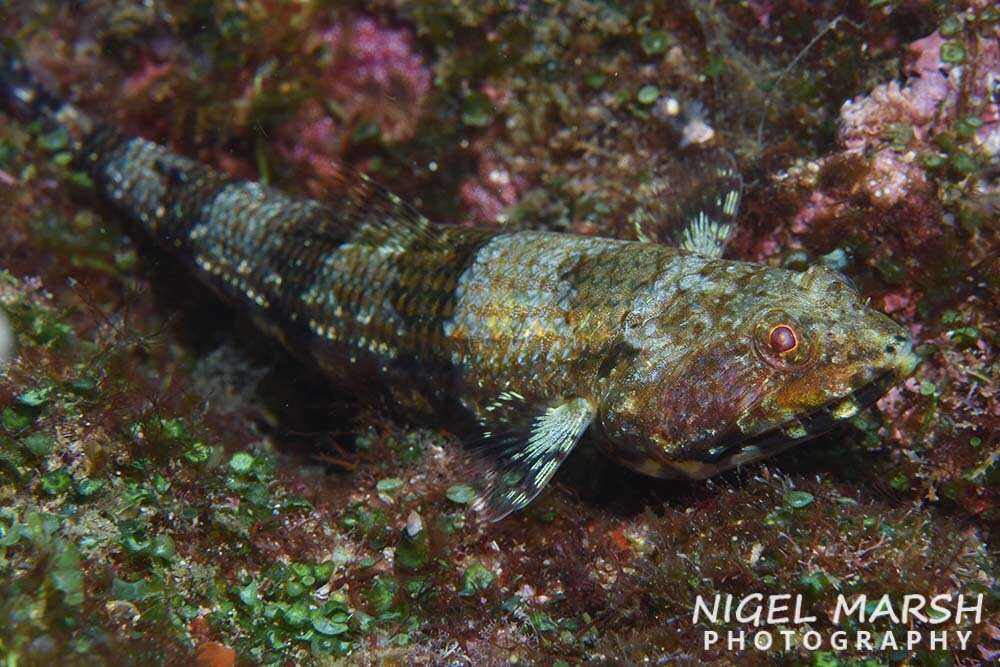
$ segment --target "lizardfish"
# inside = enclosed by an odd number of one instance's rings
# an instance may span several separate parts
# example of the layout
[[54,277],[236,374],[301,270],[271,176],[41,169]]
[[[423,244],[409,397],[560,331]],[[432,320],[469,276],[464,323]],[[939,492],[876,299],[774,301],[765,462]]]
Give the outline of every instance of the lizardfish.
[[637,471],[660,477],[702,478],[767,457],[826,431],[872,403],[890,387],[913,372],[917,362],[906,329],[869,307],[847,279],[818,265],[801,272],[720,258],[738,212],[742,182],[736,169],[721,167],[713,175],[720,186],[684,221],[677,245],[556,233],[435,224],[392,193],[362,175],[346,174],[338,196],[322,202],[291,197],[261,183],[237,180],[156,144],[99,122],[40,88],[20,61],[8,55],[0,58],[0,105],[19,117],[68,128],[79,167],[88,171],[99,194],[181,260],[221,298],[242,308],[269,334],[322,369],[337,384],[365,393],[374,387],[414,412],[466,415],[478,432],[465,444],[479,465],[477,508],[494,520],[529,504],[585,435],[611,457]]

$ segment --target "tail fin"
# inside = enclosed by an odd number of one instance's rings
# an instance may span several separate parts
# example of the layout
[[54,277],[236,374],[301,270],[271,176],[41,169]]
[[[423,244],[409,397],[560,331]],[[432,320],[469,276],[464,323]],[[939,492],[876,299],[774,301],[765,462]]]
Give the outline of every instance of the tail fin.
[[77,142],[93,130],[94,124],[88,117],[71,104],[67,103],[46,89],[31,72],[21,58],[0,45],[0,112],[5,112],[22,121],[29,122],[40,121],[51,130],[60,127],[67,129]]
[[47,119],[54,122],[64,104],[41,86],[25,65],[22,60],[7,50],[0,48],[0,107],[22,120]]

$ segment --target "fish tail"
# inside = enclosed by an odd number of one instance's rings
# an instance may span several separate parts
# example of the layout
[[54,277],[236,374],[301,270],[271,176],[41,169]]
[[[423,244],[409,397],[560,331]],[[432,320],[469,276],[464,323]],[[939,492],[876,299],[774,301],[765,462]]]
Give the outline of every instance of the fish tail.
[[90,175],[97,192],[160,245],[186,263],[210,287],[228,302],[247,308],[256,316],[269,317],[290,281],[288,273],[300,248],[287,234],[294,229],[321,227],[328,217],[323,206],[307,200],[296,200],[259,183],[241,180],[192,159],[177,154],[164,146],[105,125],[86,136],[78,152],[78,162]]
[[9,50],[0,47],[0,107],[20,120],[28,122],[39,120],[51,125],[61,125],[59,118],[61,113],[68,104],[46,89],[29,70],[22,59]]
[[21,120],[29,121],[54,116],[62,105],[61,101],[44,89],[26,67],[21,59],[8,50],[0,48],[0,101],[4,110]]
[[[89,174],[97,194],[111,203],[154,240],[188,262],[210,286],[230,300],[249,301],[253,307],[265,302],[266,287],[258,277],[260,264],[266,260],[267,239],[291,220],[319,217],[317,205],[293,201],[258,184],[239,181],[194,160],[177,155],[162,145],[131,135],[111,125],[94,120],[47,89],[13,50],[0,46],[0,111],[24,123],[41,123],[47,132],[61,128],[68,132],[77,167]],[[245,275],[242,266],[254,267],[253,275]]]
[[296,341],[323,336],[338,339],[373,339],[375,332],[357,332],[342,318],[383,308],[380,286],[391,276],[394,258],[406,248],[434,242],[434,231],[428,221],[409,209],[400,199],[362,176],[345,174],[344,188],[327,203],[292,197],[261,183],[238,179],[146,139],[131,136],[111,126],[102,126],[84,138],[77,160],[90,175],[97,192],[158,243],[181,260],[214,292],[257,322],[262,329],[293,348],[299,347]]
[[464,231],[445,232],[383,186],[349,169],[339,169],[339,182],[324,201],[294,198],[262,183],[241,180],[172,151],[167,147],[88,118],[44,90],[20,61],[6,52],[0,65],[0,107],[27,121],[41,120],[70,130],[77,165],[91,177],[95,191],[160,245],[190,267],[206,286],[298,353],[304,353],[304,340],[325,367],[341,369],[341,347],[349,360],[367,358],[373,368],[383,368],[418,354],[425,360],[439,345],[441,322],[453,308],[453,293],[459,276],[492,232]]

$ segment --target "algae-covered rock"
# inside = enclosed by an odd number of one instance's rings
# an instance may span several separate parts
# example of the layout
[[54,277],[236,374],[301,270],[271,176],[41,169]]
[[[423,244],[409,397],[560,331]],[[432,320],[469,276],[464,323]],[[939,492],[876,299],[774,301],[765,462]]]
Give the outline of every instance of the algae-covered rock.
[[[481,524],[468,509],[474,496],[448,424],[422,424],[343,394],[219,303],[94,195],[67,152],[68,137],[0,115],[0,650],[8,664],[577,664],[973,664],[1000,656],[1000,589],[997,582],[1000,434],[997,40],[1000,15],[989,3],[862,0],[840,3],[775,1],[662,3],[385,0],[361,2],[0,1],[0,42],[20,51],[47,84],[94,114],[232,174],[266,181],[295,194],[322,197],[340,162],[375,176],[430,217],[459,223],[625,237],[674,221],[690,156],[720,146],[734,153],[747,182],[740,228],[727,256],[799,269],[819,262],[848,274],[871,302],[909,328],[922,361],[915,375],[845,427],[777,458],[702,483],[645,479],[580,450],[530,508],[497,524]],[[904,633],[912,627],[886,616],[864,625],[837,618],[838,597],[961,594],[984,597],[979,622],[950,618],[934,629],[970,633],[966,648],[807,648],[807,632]],[[693,618],[697,598],[798,596],[810,622],[773,624],[792,638],[765,650],[706,644],[706,632],[737,628]]]

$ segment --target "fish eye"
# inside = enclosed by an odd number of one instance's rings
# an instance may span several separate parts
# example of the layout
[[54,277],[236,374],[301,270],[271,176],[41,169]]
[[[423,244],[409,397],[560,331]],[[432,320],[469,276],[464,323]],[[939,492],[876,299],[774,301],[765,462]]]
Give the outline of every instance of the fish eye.
[[799,342],[798,337],[794,329],[787,324],[782,323],[771,328],[768,335],[768,343],[771,350],[774,354],[781,355],[793,352],[798,348]]
[[766,363],[777,369],[800,369],[811,362],[817,349],[815,344],[811,343],[799,322],[792,316],[780,308],[764,310],[754,318],[753,346],[758,356]]

